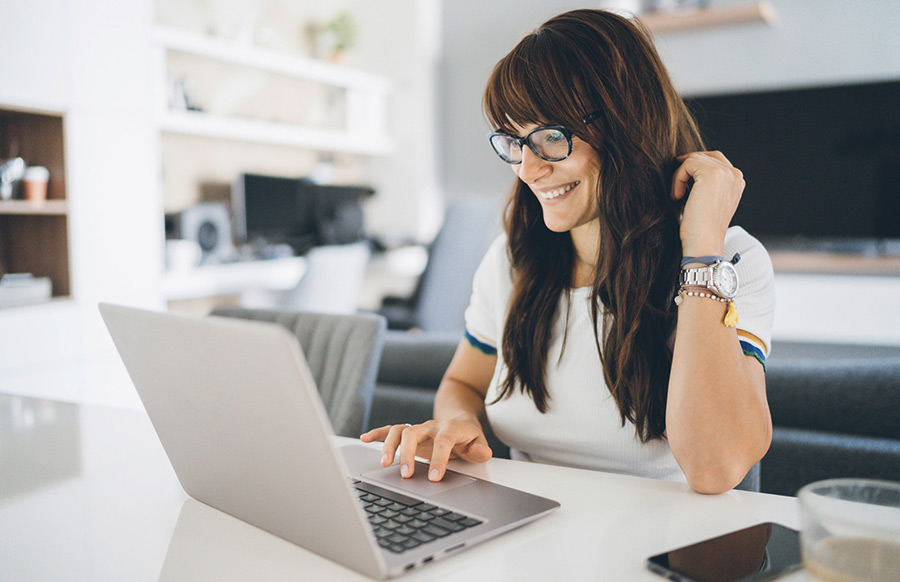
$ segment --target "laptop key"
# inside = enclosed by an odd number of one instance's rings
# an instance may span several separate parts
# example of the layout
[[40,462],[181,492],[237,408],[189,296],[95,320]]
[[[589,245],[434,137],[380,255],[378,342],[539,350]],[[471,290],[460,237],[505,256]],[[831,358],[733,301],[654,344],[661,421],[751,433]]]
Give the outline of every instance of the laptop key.
[[417,530],[407,525],[401,525],[400,527],[394,530],[396,533],[404,535],[410,535]]
[[459,521],[465,518],[466,516],[458,513],[452,512],[443,516],[445,520],[454,521]]
[[418,531],[410,536],[411,538],[416,540],[422,543],[427,543],[436,539],[436,536],[430,534],[423,531]]
[[471,518],[465,518],[457,522],[466,527],[473,527],[482,523],[481,521]]
[[384,538],[393,543],[399,544],[407,540],[409,538],[405,535],[403,535],[396,533]]
[[455,522],[449,521],[439,517],[438,517],[431,521],[431,525],[445,529],[451,532],[457,532],[463,530],[465,527]]
[[443,537],[448,535],[451,533],[449,530],[436,526],[430,524],[423,528],[422,527],[422,531],[428,533],[437,537]]
[[397,553],[401,553],[408,549],[401,545],[397,544],[392,545],[387,548],[392,552]]
[[381,497],[401,504],[405,506],[418,506],[422,504],[422,501],[412,497],[386,489],[370,483],[362,482],[356,485],[357,489],[369,492]]

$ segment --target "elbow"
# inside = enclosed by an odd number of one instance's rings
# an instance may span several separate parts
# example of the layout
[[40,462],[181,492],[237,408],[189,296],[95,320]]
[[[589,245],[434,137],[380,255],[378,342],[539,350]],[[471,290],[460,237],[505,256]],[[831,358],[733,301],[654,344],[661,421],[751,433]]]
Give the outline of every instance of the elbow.
[[729,491],[739,484],[746,474],[746,471],[742,472],[733,470],[729,471],[711,468],[703,470],[684,471],[688,484],[692,490],[698,493],[706,495],[716,495]]
[[686,477],[688,484],[695,492],[708,495],[714,495],[726,492],[739,485],[765,453],[765,448],[758,456],[754,455],[752,459],[737,459],[733,458],[723,459],[718,462],[708,460],[704,463],[693,466],[683,467],[683,471]]

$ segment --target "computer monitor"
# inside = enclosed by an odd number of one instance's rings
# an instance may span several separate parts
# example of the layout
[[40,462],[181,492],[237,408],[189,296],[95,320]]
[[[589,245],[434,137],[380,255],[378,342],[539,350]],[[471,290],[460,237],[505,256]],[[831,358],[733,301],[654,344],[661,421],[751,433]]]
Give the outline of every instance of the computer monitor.
[[365,237],[361,199],[375,192],[371,188],[360,186],[333,186],[316,184],[305,178],[294,178],[242,173],[236,179],[232,189],[232,204],[235,238],[238,244],[266,245],[289,244],[296,254],[303,254],[313,246],[328,244],[344,244],[360,240]]

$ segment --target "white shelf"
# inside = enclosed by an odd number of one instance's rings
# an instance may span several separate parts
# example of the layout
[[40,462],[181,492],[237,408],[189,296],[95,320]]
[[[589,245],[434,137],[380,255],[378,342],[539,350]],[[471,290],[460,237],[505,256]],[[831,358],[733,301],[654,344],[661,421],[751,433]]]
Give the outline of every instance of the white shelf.
[[269,291],[286,291],[295,288],[306,271],[306,259],[301,256],[280,259],[240,262],[201,266],[191,270],[166,272],[163,279],[163,293],[168,300],[178,300],[242,294],[246,292],[262,290]]
[[370,155],[382,155],[390,151],[392,144],[386,137],[375,135],[355,135],[349,131],[308,128],[304,126],[258,120],[231,118],[190,111],[180,112],[164,112],[159,120],[159,129],[171,133],[275,145],[307,148],[319,151],[329,151]]
[[217,38],[165,27],[160,27],[154,30],[155,41],[161,46],[172,51],[195,55],[257,69],[310,80],[337,87],[356,88],[385,92],[389,90],[390,84],[385,78],[372,74],[329,63],[321,60],[270,50]]
[[652,13],[644,14],[639,17],[651,32],[659,34],[674,31],[752,23],[774,23],[776,19],[776,11],[769,1],[764,0],[740,5],[677,10],[669,13]]
[[384,155],[392,149],[391,141],[387,135],[386,102],[391,85],[385,77],[302,56],[279,52],[176,29],[160,27],[154,30],[154,39],[158,49],[159,87],[165,87],[168,53],[181,53],[258,70],[302,79],[346,90],[346,121],[343,127],[336,129],[325,129],[295,124],[218,115],[192,111],[170,110],[165,91],[160,89],[157,96],[158,124],[161,130],[171,133],[336,152],[369,155]]

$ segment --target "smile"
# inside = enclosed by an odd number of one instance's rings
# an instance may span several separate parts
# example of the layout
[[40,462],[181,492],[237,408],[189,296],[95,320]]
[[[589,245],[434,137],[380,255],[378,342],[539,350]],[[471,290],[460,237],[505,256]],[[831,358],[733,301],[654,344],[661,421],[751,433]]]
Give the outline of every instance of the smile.
[[550,200],[558,197],[566,193],[581,183],[579,180],[568,185],[554,190],[543,192],[538,192],[539,198],[546,200]]

